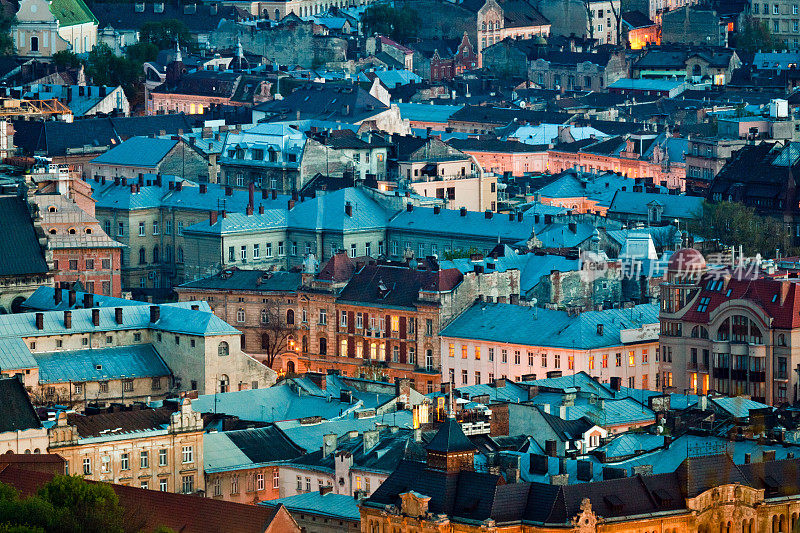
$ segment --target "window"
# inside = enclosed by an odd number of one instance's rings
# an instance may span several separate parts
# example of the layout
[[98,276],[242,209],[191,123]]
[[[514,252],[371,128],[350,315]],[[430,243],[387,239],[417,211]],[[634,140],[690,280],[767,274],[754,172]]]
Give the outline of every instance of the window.
[[322,325],[326,325],[327,321],[327,310],[323,308],[322,307],[319,311],[319,324]]
[[168,454],[167,449],[160,449],[159,452],[159,459],[158,464],[160,467],[167,466],[168,457],[167,452]]
[[106,473],[110,472],[110,464],[111,460],[110,456],[106,455],[105,455],[101,457],[101,473]]
[[229,354],[229,346],[227,342],[223,341],[218,345],[218,355],[221,356],[228,356]]
[[83,474],[86,475],[91,475],[92,472],[91,467],[91,458],[84,458],[83,461]]
[[296,241],[292,241],[291,244],[291,255],[293,256],[297,256],[298,254],[297,242]]
[[119,236],[123,236],[124,234],[124,224],[121,222],[118,223],[117,231],[117,235]]
[[184,225],[183,221],[178,221],[177,224],[177,232],[176,230],[177,235],[181,236],[183,235],[183,231]]
[[237,310],[237,320],[240,324],[241,323],[245,322],[245,311],[242,307]]
[[86,265],[86,270],[94,270],[94,260],[92,259],[87,259],[85,263]]
[[477,345],[474,349],[474,356],[475,360],[480,360],[481,358],[481,348],[478,346]]
[[635,364],[635,352],[632,350],[630,350],[628,356],[628,362],[630,367],[634,366]]
[[269,258],[273,257],[272,248],[272,243],[268,241],[265,245],[265,256]]
[[568,355],[568,369],[570,370],[574,370],[574,356],[570,355],[569,357]]
[[468,351],[467,345],[463,344],[462,343],[461,350],[461,358],[463,359],[467,359],[467,355]]
[[149,468],[149,458],[148,451],[141,451],[140,454],[140,468]]
[[263,491],[265,488],[265,477],[263,473],[260,473],[256,475],[256,490],[259,491]]
[[603,354],[602,357],[602,368],[607,368],[608,366],[608,354]]
[[468,383],[468,371],[466,370],[462,370],[461,375],[461,381],[463,385],[469,384]]
[[415,351],[416,351],[415,347],[411,346],[408,347],[407,363],[410,364],[415,364]]
[[77,396],[78,395],[82,394],[83,390],[83,384],[81,383],[75,383],[74,386],[74,392]]
[[560,369],[560,354],[555,354],[554,357],[554,368],[556,369]]
[[515,365],[519,365],[521,362],[521,354],[519,350],[515,350],[514,355],[514,363]]
[[507,350],[505,349],[501,349],[501,362],[503,363],[507,363]]
[[99,383],[99,391],[102,393],[107,393],[108,391],[108,381],[102,381],[100,382]]
[[345,311],[341,311],[340,314],[340,327],[342,328],[346,328],[347,326],[347,312]]
[[133,392],[134,388],[134,381],[131,379],[125,379],[127,380],[123,380],[123,391],[126,392]]
[[246,246],[241,246],[240,251],[240,258],[243,262],[247,260],[247,246],[245,245]]
[[294,318],[294,312],[292,309],[288,309],[286,315],[286,321],[288,325],[293,325],[295,321]]
[[167,492],[168,490],[168,480],[166,479],[160,479],[159,482],[159,490],[162,492]]
[[488,360],[491,361],[489,362],[494,361],[494,355],[495,349],[491,347],[489,348],[488,349]]
[[648,350],[649,349],[646,348],[642,349],[642,355],[641,360],[642,358],[642,364],[647,364],[649,359]]
[[159,222],[160,221],[157,220],[153,221],[153,235],[158,235],[160,234],[159,227]]
[[543,368],[547,368],[547,361],[548,357],[546,353],[543,353],[541,356],[541,367]]
[[343,337],[340,341],[340,351],[339,355],[342,357],[347,357],[348,349],[348,339],[344,338]]
[[296,490],[298,491],[302,491],[303,487],[302,481],[302,477],[300,476],[296,476]]
[[193,446],[182,446],[182,461],[184,464],[189,463],[194,463],[193,454]]
[[257,242],[253,246],[253,259],[256,260],[260,259],[260,246]]
[[182,492],[186,494],[190,494],[190,493],[194,492],[194,475],[186,475],[182,477]]
[[356,329],[363,329],[363,315],[361,312],[357,312],[359,313],[356,313],[356,323],[355,325]]
[[138,229],[138,235],[141,236],[145,236],[146,229],[145,228],[145,222],[139,222]]
[[616,353],[615,357],[616,365],[614,366],[619,367],[621,367],[622,366],[621,353]]
[[431,336],[433,335],[433,320],[431,319],[426,319],[426,335]]

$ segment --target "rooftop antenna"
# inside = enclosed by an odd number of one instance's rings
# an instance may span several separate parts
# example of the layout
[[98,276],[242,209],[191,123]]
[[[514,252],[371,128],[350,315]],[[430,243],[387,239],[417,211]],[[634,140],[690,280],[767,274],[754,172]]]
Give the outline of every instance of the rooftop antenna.
[[181,53],[179,39],[177,39],[176,42],[176,51],[175,62],[182,62],[182,55]]

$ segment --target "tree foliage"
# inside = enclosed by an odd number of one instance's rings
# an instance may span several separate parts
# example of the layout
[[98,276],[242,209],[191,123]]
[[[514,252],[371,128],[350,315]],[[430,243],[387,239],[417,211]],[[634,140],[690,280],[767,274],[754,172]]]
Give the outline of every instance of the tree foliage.
[[57,476],[40,488],[36,495],[26,498],[20,498],[17,492],[9,486],[0,484],[0,532],[11,532],[18,533],[44,531],[51,533],[125,533],[128,529],[123,510],[116,495],[109,485],[100,483],[89,483],[78,476]]
[[62,50],[53,54],[52,59],[53,64],[60,70],[64,70],[74,68],[78,68],[82,63],[80,59],[76,54],[69,50]]
[[267,366],[271,367],[278,356],[291,350],[298,350],[301,348],[297,344],[291,345],[289,343],[296,343],[297,339],[294,337],[295,329],[294,325],[288,323],[285,316],[281,314],[277,307],[267,307],[262,310],[261,323],[261,346],[265,356],[264,362]]
[[741,246],[746,255],[754,255],[759,253],[764,257],[773,257],[777,248],[783,255],[796,253],[796,248],[792,243],[791,233],[787,226],[777,219],[758,215],[755,210],[739,203],[726,201],[715,203],[704,202],[695,222],[689,225],[689,231],[694,234],[702,236],[707,240],[717,240],[721,245]]
[[16,22],[16,16],[0,11],[0,56],[6,56],[15,54],[16,50],[11,33],[11,28]]
[[780,49],[783,47],[780,41],[773,36],[766,22],[764,22],[752,17],[747,17],[741,30],[735,38],[734,47],[745,51],[753,53],[760,50],[766,52]]
[[416,37],[421,20],[417,11],[407,6],[397,8],[387,4],[373,4],[366,9],[362,18],[365,34],[370,35],[377,33],[389,37],[398,42],[405,42]]
[[175,48],[176,42],[182,45],[193,45],[194,40],[188,28],[184,22],[176,19],[168,19],[161,21],[153,21],[143,24],[140,31],[140,42],[155,44],[160,49]]

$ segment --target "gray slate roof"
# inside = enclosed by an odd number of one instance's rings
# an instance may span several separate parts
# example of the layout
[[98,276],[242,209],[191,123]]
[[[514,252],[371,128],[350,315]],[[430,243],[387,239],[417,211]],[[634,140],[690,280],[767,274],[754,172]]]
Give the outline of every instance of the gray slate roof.
[[42,274],[48,272],[48,268],[26,204],[22,198],[14,196],[0,197],[0,227],[4,236],[0,239],[0,276],[12,276],[36,274]]

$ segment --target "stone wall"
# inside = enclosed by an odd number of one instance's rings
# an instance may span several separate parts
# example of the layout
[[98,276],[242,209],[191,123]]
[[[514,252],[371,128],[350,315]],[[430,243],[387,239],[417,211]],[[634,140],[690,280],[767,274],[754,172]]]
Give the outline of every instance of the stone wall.
[[220,48],[235,48],[239,38],[245,51],[259,55],[282,64],[296,64],[305,68],[314,68],[324,64],[331,68],[337,68],[337,63],[344,64],[347,58],[347,41],[337,37],[314,35],[312,23],[289,24],[267,29],[260,29],[253,26],[245,26],[226,21],[220,24],[220,27],[211,34],[210,41],[213,46]]

